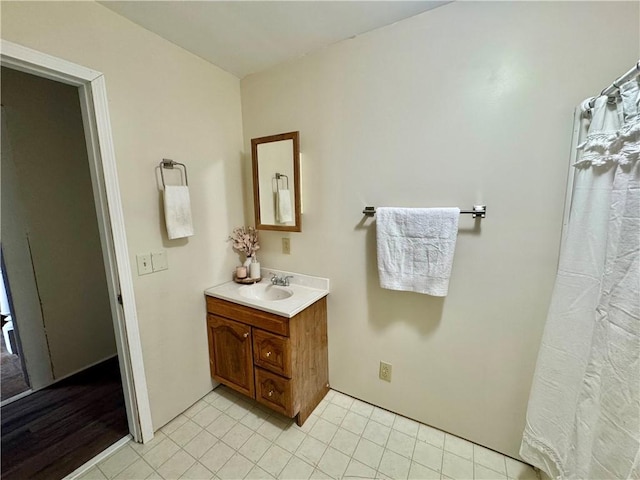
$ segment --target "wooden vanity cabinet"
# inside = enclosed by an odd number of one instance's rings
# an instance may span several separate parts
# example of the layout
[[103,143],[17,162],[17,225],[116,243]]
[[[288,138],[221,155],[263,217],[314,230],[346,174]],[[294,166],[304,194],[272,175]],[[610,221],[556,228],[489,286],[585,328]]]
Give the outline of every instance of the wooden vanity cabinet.
[[211,374],[214,379],[288,417],[295,418],[298,425],[302,425],[329,390],[328,375],[328,362],[326,296],[291,318],[284,317],[212,297],[206,296],[208,317],[207,322]]

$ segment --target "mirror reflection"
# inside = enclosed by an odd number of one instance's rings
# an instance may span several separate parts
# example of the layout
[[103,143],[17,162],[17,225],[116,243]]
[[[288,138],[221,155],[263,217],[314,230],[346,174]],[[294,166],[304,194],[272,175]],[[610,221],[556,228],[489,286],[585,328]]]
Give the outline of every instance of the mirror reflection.
[[268,230],[293,231],[301,232],[299,177],[299,138],[298,131],[270,136],[252,139],[253,186],[254,190],[254,205],[257,229]]

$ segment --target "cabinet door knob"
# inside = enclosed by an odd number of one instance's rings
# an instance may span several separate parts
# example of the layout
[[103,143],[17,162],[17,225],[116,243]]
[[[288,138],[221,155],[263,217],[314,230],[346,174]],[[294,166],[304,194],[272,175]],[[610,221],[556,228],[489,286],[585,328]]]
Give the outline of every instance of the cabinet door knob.
[[273,396],[273,390],[272,390],[268,392],[268,396],[271,397]]
[[244,338],[247,338],[249,335],[249,333],[247,332],[243,334]]
[[273,352],[269,351],[266,353],[266,357],[270,357],[272,353]]

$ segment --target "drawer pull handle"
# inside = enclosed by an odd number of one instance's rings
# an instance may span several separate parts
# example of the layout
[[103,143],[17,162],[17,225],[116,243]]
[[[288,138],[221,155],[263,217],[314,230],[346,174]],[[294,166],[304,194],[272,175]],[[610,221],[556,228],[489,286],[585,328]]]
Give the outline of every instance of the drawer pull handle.
[[266,353],[266,357],[270,357],[272,353],[273,352],[269,351]]
[[272,390],[268,392],[268,396],[271,397],[273,396],[273,390]]
[[249,333],[247,332],[243,334],[244,338],[247,338],[249,335]]

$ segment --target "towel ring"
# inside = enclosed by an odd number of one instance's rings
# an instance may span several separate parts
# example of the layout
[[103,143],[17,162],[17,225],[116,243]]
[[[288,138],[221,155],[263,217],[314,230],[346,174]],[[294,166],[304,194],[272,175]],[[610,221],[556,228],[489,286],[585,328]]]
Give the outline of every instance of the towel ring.
[[276,171],[275,175],[276,191],[280,191],[280,186],[279,179],[280,181],[283,177],[284,178],[283,183],[287,190],[289,189],[289,180],[287,175],[278,173]]
[[182,167],[184,171],[185,186],[188,186],[187,170],[185,164],[177,162],[170,159],[163,159],[160,163],[160,171],[162,180],[163,190],[166,186],[165,181],[163,173],[163,169],[173,169],[177,165]]

